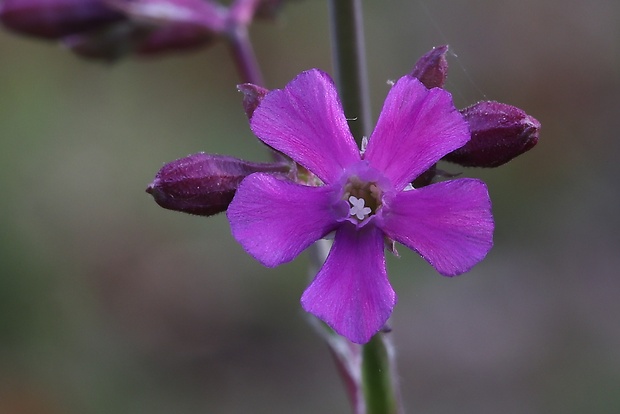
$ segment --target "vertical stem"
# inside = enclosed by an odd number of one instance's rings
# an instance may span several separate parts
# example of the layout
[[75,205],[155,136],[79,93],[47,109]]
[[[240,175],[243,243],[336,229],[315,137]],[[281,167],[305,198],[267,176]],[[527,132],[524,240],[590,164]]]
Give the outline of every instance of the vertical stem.
[[389,340],[383,332],[379,332],[366,344],[362,348],[362,387],[365,398],[366,406],[366,414],[395,414],[399,413],[399,396],[397,392],[396,382],[393,370],[393,358],[391,344]]
[[345,114],[349,119],[349,126],[354,137],[360,143],[363,136],[369,136],[371,129],[371,113],[367,75],[367,71],[363,27],[361,0],[329,0],[330,7],[332,42],[332,53],[336,82],[338,86],[344,109]]

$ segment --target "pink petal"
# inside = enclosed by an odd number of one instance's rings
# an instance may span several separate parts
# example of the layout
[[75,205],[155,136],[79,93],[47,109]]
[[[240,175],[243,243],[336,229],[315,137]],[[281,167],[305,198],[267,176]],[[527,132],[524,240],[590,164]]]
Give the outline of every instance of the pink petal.
[[486,186],[483,182],[475,179],[459,179],[435,184],[415,190],[401,192],[396,195],[389,206],[384,207],[382,228],[389,237],[416,251],[443,275],[450,276],[461,274],[467,271],[484,258],[492,246],[492,237],[494,225],[491,210],[491,204]]
[[330,76],[316,68],[300,74],[282,90],[275,90],[267,94],[253,114],[251,121],[252,131],[266,144],[284,153],[305,167],[327,183],[335,182],[340,176],[344,168],[360,159],[359,150],[349,130],[337,92]]
[[383,248],[384,244],[382,232],[374,226],[366,226],[358,231],[351,223],[345,223],[337,230],[334,244],[324,265],[301,298],[302,307],[325,322],[338,333],[353,342],[362,344],[368,342],[372,336],[381,329],[391,314],[396,302],[396,296],[387,278]]
[[388,94],[376,127],[370,138],[364,157],[375,168],[383,172],[392,182],[396,190],[402,189],[446,154],[464,145],[470,138],[467,124],[454,106],[450,94],[442,89],[436,88],[429,90],[415,78],[406,75],[397,81]]
[[240,184],[227,212],[232,234],[247,252],[267,267],[273,267],[292,260],[311,244],[333,230],[337,224],[336,214],[333,210],[333,192],[329,186],[317,187],[303,186],[269,174],[255,173],[245,178]]

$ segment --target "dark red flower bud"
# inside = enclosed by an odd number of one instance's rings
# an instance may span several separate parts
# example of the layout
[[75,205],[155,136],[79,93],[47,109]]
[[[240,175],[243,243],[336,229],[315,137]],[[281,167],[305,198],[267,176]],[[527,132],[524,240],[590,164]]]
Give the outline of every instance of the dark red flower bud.
[[237,89],[243,94],[243,106],[247,116],[249,120],[261,101],[269,91],[262,87],[249,83],[237,85]]
[[5,0],[0,6],[0,21],[8,28],[22,34],[54,39],[76,33],[97,28],[111,22],[120,20],[124,17],[119,13],[107,7],[102,0]]
[[473,105],[460,111],[469,125],[471,133],[471,140],[464,146],[447,155],[442,159],[468,167],[498,167],[534,147],[538,141],[540,127],[540,123],[520,109],[506,104],[490,101],[484,101]]
[[415,65],[410,75],[411,76],[418,78],[423,85],[430,89],[436,87],[443,87],[447,78],[448,66],[446,55],[448,49],[448,45],[442,45],[434,48],[419,59]]
[[231,157],[202,153],[198,153],[169,163],[163,166],[157,174],[153,182],[147,187],[146,191],[153,196],[156,202],[163,208],[198,215],[209,216],[225,211],[232,200],[239,183],[247,176],[256,172],[263,172],[281,174],[287,174],[292,166],[282,163],[253,163]]

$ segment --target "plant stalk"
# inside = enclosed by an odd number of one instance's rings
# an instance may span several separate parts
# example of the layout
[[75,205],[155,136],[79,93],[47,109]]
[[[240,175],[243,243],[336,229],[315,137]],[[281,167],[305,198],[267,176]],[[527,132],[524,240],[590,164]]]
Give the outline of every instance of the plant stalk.
[[352,133],[359,145],[363,136],[368,137],[371,132],[371,111],[368,84],[367,67],[366,61],[361,0],[330,0],[329,4],[332,45],[332,55],[335,79],[340,95],[346,116]]
[[239,24],[234,26],[230,31],[228,36],[230,49],[242,83],[250,83],[264,87],[264,80],[252,45],[248,35],[247,26]]

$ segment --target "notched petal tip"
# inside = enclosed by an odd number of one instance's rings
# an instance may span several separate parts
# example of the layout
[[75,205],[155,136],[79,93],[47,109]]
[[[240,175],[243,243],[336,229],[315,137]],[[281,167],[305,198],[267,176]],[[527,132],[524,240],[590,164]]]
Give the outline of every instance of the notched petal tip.
[[392,88],[388,94],[375,129],[370,138],[364,157],[374,167],[390,179],[396,190],[401,190],[413,180],[428,169],[448,153],[463,146],[470,138],[469,129],[463,117],[455,108],[451,94],[440,88],[427,89],[417,78],[403,76]]
[[360,152],[350,132],[335,85],[328,74],[316,68],[302,72],[283,88],[270,91],[261,101],[259,106],[254,111],[250,122],[252,131],[264,143],[288,156],[317,176],[325,183],[333,182],[340,178],[343,169],[360,160]]
[[390,209],[390,213],[384,216],[383,229],[389,237],[416,251],[440,273],[445,276],[455,276],[468,271],[485,257],[492,247],[494,224],[491,208],[491,203],[486,185],[481,180],[464,178],[436,183],[420,189],[399,193]]

